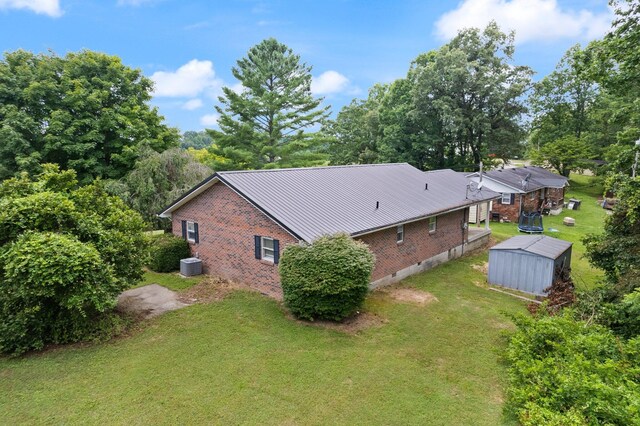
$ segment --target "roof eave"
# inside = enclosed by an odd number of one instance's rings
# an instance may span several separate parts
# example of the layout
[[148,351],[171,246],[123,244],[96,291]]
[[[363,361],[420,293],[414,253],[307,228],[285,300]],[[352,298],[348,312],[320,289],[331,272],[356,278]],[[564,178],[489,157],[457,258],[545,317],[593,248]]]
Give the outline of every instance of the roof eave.
[[497,196],[478,200],[474,200],[464,204],[455,207],[442,210],[419,216],[409,219],[368,229],[351,233],[350,236],[357,237],[369,234],[397,226],[415,222],[432,217],[450,213],[469,207],[474,204],[496,200],[501,199],[500,195]]
[[219,181],[219,177],[216,172],[196,185],[180,197],[173,202],[160,213],[159,212],[158,217],[165,218],[171,218],[171,213],[194,198],[214,184]]

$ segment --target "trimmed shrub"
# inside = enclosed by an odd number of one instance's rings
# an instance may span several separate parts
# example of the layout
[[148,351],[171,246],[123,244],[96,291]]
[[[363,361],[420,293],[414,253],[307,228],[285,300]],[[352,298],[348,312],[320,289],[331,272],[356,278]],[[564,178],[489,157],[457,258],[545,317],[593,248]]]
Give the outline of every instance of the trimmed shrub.
[[354,240],[346,234],[337,234],[330,236],[324,236],[307,245],[290,245],[286,247],[281,257],[279,268],[285,303],[289,310],[297,317],[310,320],[319,319],[326,319],[339,321],[351,315],[362,306],[368,290],[368,286],[375,261],[375,257],[364,243]]
[[164,234],[150,237],[150,259],[148,265],[149,269],[156,272],[169,272],[179,270],[180,266],[180,260],[191,256],[190,250],[188,242],[184,239],[171,234]]
[[142,232],[145,226],[139,214],[125,206],[123,201],[106,193],[99,182],[78,189],[74,171],[60,171],[56,165],[43,165],[43,172],[33,180],[26,173],[0,183],[0,352],[19,354],[29,350],[42,348],[45,344],[104,339],[120,331],[127,322],[112,311],[119,293],[137,283],[143,276],[142,266],[147,262],[147,244]]
[[20,353],[33,349],[40,349],[48,342],[63,343],[81,340],[92,331],[92,323],[104,312],[113,307],[120,288],[112,277],[110,266],[102,261],[100,254],[93,246],[78,241],[75,237],[61,234],[28,232],[22,235],[0,255],[0,262],[3,277],[0,295],[0,352]]

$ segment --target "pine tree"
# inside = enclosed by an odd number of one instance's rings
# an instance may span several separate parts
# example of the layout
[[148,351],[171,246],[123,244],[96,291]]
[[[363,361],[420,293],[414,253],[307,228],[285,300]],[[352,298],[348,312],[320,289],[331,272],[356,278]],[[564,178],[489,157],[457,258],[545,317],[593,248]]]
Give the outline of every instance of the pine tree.
[[252,169],[307,166],[321,164],[326,161],[326,155],[321,152],[321,145],[325,142],[319,133],[310,132],[313,127],[322,124],[329,114],[329,107],[320,107],[323,98],[315,98],[311,92],[311,67],[300,61],[300,57],[284,44],[270,37],[249,50],[247,56],[237,61],[237,66],[232,69],[233,76],[242,84],[242,91],[237,92],[227,86],[223,88],[224,95],[219,98],[221,105],[215,107],[220,116],[218,123],[221,130],[208,130],[214,141],[211,152],[226,159],[213,164],[214,169]]

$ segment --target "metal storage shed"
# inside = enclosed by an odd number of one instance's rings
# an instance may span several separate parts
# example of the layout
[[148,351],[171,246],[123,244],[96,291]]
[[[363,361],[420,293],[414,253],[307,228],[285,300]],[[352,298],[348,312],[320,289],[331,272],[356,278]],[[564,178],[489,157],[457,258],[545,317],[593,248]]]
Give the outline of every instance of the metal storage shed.
[[564,268],[570,267],[572,243],[551,237],[538,235],[539,236],[516,236],[490,248],[489,256],[488,280],[490,284],[498,285],[541,296],[545,295],[545,289],[551,285],[558,271]]

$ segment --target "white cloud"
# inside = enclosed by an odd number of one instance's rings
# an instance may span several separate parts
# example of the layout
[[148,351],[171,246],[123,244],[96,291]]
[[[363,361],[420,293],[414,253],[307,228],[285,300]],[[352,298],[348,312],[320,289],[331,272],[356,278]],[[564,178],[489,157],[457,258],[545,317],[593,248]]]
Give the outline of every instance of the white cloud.
[[53,17],[59,17],[63,13],[60,7],[59,0],[0,0],[0,9],[27,9],[39,14],[44,14]]
[[311,85],[311,91],[315,94],[320,94],[318,95],[338,93],[344,91],[349,85],[349,81],[347,77],[335,71],[331,70],[323,73],[316,77],[313,77]]
[[163,97],[194,97],[204,92],[213,97],[219,92],[222,85],[222,81],[216,78],[212,61],[201,61],[193,59],[173,72],[157,71],[151,77],[155,84],[154,96]]
[[191,111],[194,110],[201,108],[203,106],[203,102],[200,98],[196,98],[188,101],[183,104],[182,107],[183,109]]
[[213,113],[212,114],[208,114],[201,117],[200,120],[200,124],[204,126],[216,126],[219,118],[219,114]]
[[556,0],[463,0],[457,8],[442,15],[435,24],[437,35],[445,40],[453,38],[460,29],[473,27],[483,28],[492,20],[496,21],[503,31],[510,30],[516,30],[516,42],[521,43],[536,40],[550,41],[563,38],[574,38],[589,40],[602,36],[610,27],[612,16],[611,11],[601,13],[597,13],[584,9],[579,10],[563,9],[559,6]]

